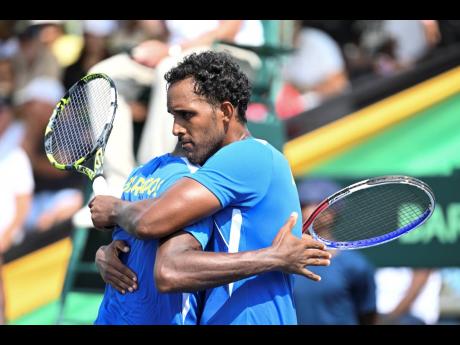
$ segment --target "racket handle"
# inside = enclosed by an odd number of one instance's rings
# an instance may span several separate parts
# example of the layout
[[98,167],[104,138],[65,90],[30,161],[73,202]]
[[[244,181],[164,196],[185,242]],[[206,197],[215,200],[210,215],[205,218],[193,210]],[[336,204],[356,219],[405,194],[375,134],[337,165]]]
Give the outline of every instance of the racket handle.
[[92,187],[95,195],[108,195],[108,191],[109,191],[107,182],[103,176],[97,176],[93,181]]

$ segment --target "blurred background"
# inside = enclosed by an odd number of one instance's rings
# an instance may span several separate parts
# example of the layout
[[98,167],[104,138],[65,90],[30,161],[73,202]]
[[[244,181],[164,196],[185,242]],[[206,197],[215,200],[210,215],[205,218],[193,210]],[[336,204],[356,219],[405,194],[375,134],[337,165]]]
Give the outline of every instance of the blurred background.
[[[306,218],[315,203],[340,188],[366,178],[382,175],[410,175],[421,179],[431,186],[437,198],[437,208],[431,219],[419,229],[389,244],[359,251],[360,258],[346,259],[346,255],[337,255],[337,268],[342,260],[360,260],[367,269],[355,272],[346,266],[318,284],[329,284],[346,275],[352,308],[349,315],[321,319],[321,310],[333,309],[331,299],[326,296],[320,298],[316,315],[302,315],[302,323],[325,324],[365,323],[361,314],[375,313],[372,323],[401,324],[460,324],[460,44],[460,20],[243,20],[239,21],[143,20],[0,20],[0,209],[0,324],[91,324],[96,316],[105,286],[94,265],[94,254],[99,246],[111,242],[110,234],[92,231],[86,208],[91,192],[87,179],[80,174],[57,171],[49,163],[43,149],[43,133],[55,104],[72,84],[89,72],[104,72],[114,79],[120,95],[119,112],[106,154],[105,173],[115,195],[119,196],[124,180],[133,167],[169,150],[175,145],[168,125],[155,116],[165,100],[162,75],[184,53],[201,49],[225,50],[234,56],[252,83],[253,95],[247,111],[248,125],[253,135],[267,140],[286,155],[292,168]],[[144,47],[147,53],[142,56],[134,47]],[[365,280],[370,282],[365,287],[357,283]]]

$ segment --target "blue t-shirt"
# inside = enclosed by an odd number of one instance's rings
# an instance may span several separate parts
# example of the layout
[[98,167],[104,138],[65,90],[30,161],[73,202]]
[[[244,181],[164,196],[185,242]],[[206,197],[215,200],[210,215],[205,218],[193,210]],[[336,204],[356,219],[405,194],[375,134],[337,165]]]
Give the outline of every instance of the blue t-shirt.
[[[138,289],[133,292],[127,292],[123,295],[111,286],[107,285],[95,324],[127,324],[131,325],[154,324],[196,324],[199,317],[198,295],[193,293],[159,293],[155,286],[154,273],[154,265],[158,240],[140,240],[129,234],[120,227],[116,227],[113,233],[113,240],[124,240],[130,248],[129,253],[121,253],[120,258],[123,263],[138,275]],[[123,190],[122,200],[135,201],[159,197],[163,193],[179,179],[188,174],[195,171],[198,167],[191,165],[186,159],[167,154],[153,159],[146,164],[135,169],[128,178]],[[202,232],[201,227],[213,226],[209,218],[190,226],[185,229],[193,234],[195,230]],[[204,232],[210,232],[207,228]]]
[[322,277],[321,282],[314,282],[302,276],[295,275],[294,292],[294,298],[296,305],[299,324],[322,325],[332,325],[359,324],[359,315],[371,313],[376,311],[376,290],[374,278],[374,269],[359,252],[352,251],[342,251],[332,258],[330,267],[312,267],[313,271]]
[[[207,234],[203,232],[196,236],[203,246],[217,252],[234,252],[254,250],[269,246],[290,215],[294,211],[301,215],[298,193],[289,165],[285,157],[265,141],[250,138],[224,146],[209,159],[200,170],[188,176],[202,184],[218,198],[223,209],[213,215],[214,221],[214,232]],[[216,288],[207,290],[203,312],[200,324],[296,324],[297,320],[292,296],[293,276],[279,272],[267,272]],[[299,220],[292,232],[301,238],[301,222]]]

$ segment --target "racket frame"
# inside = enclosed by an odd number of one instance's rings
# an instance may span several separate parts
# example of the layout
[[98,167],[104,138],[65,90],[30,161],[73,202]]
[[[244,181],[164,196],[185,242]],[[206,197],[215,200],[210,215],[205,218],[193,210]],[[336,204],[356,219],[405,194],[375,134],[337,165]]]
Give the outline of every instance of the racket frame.
[[[418,227],[427,221],[434,211],[435,205],[435,197],[430,187],[422,181],[413,177],[401,175],[387,175],[363,180],[342,189],[322,201],[309,217],[304,223],[302,232],[304,233],[308,230],[309,234],[315,239],[323,243],[329,248],[345,250],[358,249],[370,247],[382,244],[393,240]],[[418,188],[426,193],[430,200],[430,205],[420,218],[405,226],[387,234],[370,238],[364,240],[336,242],[325,239],[315,233],[313,229],[313,222],[320,213],[341,199],[352,193],[356,192],[360,190],[388,184],[396,184],[394,183],[408,184]]]
[[[45,151],[49,161],[56,169],[63,170],[74,170],[86,175],[92,181],[103,174],[103,161],[105,148],[112,129],[117,107],[117,92],[116,87],[112,79],[104,73],[93,73],[85,76],[73,85],[60,100],[55,107],[45,130],[45,137],[44,141]],[[95,79],[101,78],[107,80],[111,88],[111,96],[112,100],[110,106],[111,115],[110,120],[106,123],[100,136],[89,153],[70,164],[65,164],[57,162],[53,155],[52,146],[52,141],[53,127],[54,123],[65,107],[68,103],[71,96],[74,90],[84,84],[86,84]],[[94,168],[93,170],[82,164],[94,157]]]

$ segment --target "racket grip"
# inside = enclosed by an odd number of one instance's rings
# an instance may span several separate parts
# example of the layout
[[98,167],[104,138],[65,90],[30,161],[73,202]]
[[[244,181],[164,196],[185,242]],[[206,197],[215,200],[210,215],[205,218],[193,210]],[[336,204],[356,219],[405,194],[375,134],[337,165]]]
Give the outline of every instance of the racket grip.
[[92,187],[95,195],[108,195],[108,191],[109,191],[107,182],[103,176],[97,176],[93,181]]

